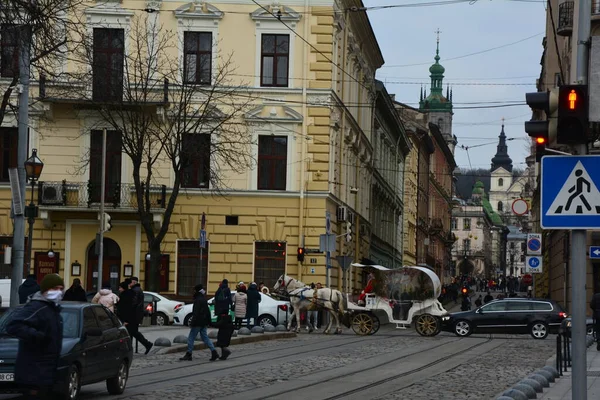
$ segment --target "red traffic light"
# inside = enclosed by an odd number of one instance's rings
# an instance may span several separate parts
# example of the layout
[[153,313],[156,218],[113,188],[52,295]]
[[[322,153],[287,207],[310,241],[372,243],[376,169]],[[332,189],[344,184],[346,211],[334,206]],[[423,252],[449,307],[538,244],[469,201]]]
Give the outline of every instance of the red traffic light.
[[304,254],[304,249],[302,248],[298,248],[298,253],[299,255]]
[[536,144],[545,144],[546,142],[546,138],[544,137],[536,137]]
[[568,99],[568,108],[571,110],[576,110],[576,108],[579,102],[577,92],[573,89],[569,92]]
[[467,294],[468,293],[468,289],[465,287],[463,287],[461,291],[462,291],[463,294]]
[[297,253],[297,260],[301,262],[303,262],[305,257],[305,248],[301,247],[299,247]]

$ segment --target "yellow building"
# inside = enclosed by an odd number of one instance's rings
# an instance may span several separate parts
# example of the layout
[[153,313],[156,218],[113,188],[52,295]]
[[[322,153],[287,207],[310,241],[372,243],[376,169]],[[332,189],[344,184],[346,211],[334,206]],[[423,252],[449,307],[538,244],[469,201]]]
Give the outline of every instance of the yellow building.
[[[358,261],[368,256],[369,239],[360,235],[361,228],[369,228],[370,175],[366,172],[372,163],[371,131],[375,72],[384,62],[366,13],[351,9],[362,6],[361,0],[289,0],[281,4],[264,2],[264,9],[249,1],[193,2],[125,0],[121,2],[91,1],[83,12],[84,30],[93,39],[90,83],[35,78],[32,82],[32,96],[38,99],[30,113],[29,154],[35,147],[45,166],[34,196],[40,210],[34,229],[31,272],[40,276],[53,270],[64,276],[68,284],[77,276],[89,291],[98,283],[95,238],[99,228],[98,218],[102,164],[99,159],[102,131],[107,128],[106,211],[111,217],[112,229],[105,234],[102,281],[110,281],[113,288],[128,275],[140,276],[143,288],[147,280],[149,243],[136,206],[134,182],[135,168],[124,149],[124,136],[99,109],[109,100],[123,107],[130,106],[120,95],[122,87],[136,81],[130,69],[102,76],[108,68],[118,68],[134,44],[135,21],[151,21],[174,33],[170,43],[175,49],[165,63],[179,63],[187,79],[210,87],[223,55],[230,55],[235,70],[228,75],[230,86],[240,86],[240,92],[252,96],[252,103],[242,116],[253,166],[241,171],[224,171],[218,188],[206,174],[216,168],[213,159],[201,157],[189,166],[171,216],[167,214],[175,178],[168,162],[160,161],[154,166],[150,194],[151,211],[147,226],[157,231],[166,219],[171,219],[159,249],[162,255],[158,291],[189,297],[195,284],[203,281],[211,294],[224,277],[233,282],[263,281],[269,288],[284,273],[308,282],[327,282],[324,253],[309,253],[301,264],[297,259],[297,248],[319,249],[319,236],[325,233],[327,211],[337,244],[331,255],[330,286],[342,287],[342,271],[336,257],[344,254]],[[16,121],[7,117],[0,129],[3,156],[0,192],[0,233],[9,245],[12,232],[7,167],[15,167]],[[199,233],[203,212],[206,216],[207,245],[200,258]],[[169,107],[159,101],[150,105],[159,117],[169,118]],[[80,70],[70,59],[64,63],[65,77]],[[174,91],[178,82],[170,82],[165,91]],[[51,260],[46,254],[51,248],[57,255]],[[212,60],[207,68],[196,60]],[[350,242],[344,235],[349,228],[352,232]],[[97,98],[104,96],[101,106],[95,106]]]

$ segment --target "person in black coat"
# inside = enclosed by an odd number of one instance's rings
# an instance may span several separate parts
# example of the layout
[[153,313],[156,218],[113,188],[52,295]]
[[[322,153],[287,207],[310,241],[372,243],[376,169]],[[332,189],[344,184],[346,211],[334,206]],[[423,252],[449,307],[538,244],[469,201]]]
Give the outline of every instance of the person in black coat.
[[136,310],[138,317],[138,323],[142,322],[144,314],[144,294],[140,284],[139,285],[139,280],[137,277],[133,277],[127,280],[130,284],[130,288],[134,291],[135,295],[135,300]]
[[590,307],[593,311],[594,327],[595,337],[597,344],[597,351],[600,351],[600,290],[593,295],[593,296],[590,302]]
[[207,328],[211,321],[211,316],[208,304],[205,295],[205,291],[202,284],[197,284],[194,289],[194,299],[191,323],[190,324],[190,331],[188,336],[187,351],[185,355],[179,360],[186,361],[192,361],[192,354],[196,337],[200,334],[202,340],[211,351],[211,356],[210,361],[218,360],[219,356],[212,342],[208,337]]
[[135,290],[129,288],[130,283],[124,281],[119,285],[120,297],[117,306],[117,315],[127,329],[130,336],[135,338],[144,345],[146,349],[145,354],[148,354],[153,346],[151,342],[147,340],[139,330],[139,315]]
[[82,286],[81,287],[81,282],[79,278],[75,278],[72,285],[65,293],[63,300],[66,301],[70,301],[87,302],[87,298],[86,293]]
[[259,304],[261,301],[261,295],[255,282],[252,282],[249,287],[247,291],[247,310],[246,314],[247,322],[247,326],[250,330],[251,327],[250,320],[252,318],[253,326],[256,325],[257,320],[259,313]]
[[228,310],[225,310],[225,312],[217,316],[217,321],[215,325],[218,329],[217,340],[216,346],[221,348],[222,354],[219,360],[226,360],[232,352],[228,348],[232,336],[234,331],[234,327],[233,322]]
[[19,296],[19,301],[21,305],[27,302],[27,298],[40,290],[40,286],[37,282],[35,274],[29,274],[24,282],[19,286],[18,290]]
[[51,391],[56,379],[56,373],[62,346],[63,333],[59,302],[61,301],[64,287],[63,279],[58,274],[48,274],[42,280],[39,291],[32,295],[29,301],[21,308],[15,311],[13,316],[6,328],[7,333],[20,339],[15,366],[15,384],[25,392],[26,398],[35,399],[46,399],[51,395]]
[[224,278],[220,285],[215,294],[215,315],[219,315],[228,313],[232,305],[232,297],[231,292],[228,286],[228,280]]

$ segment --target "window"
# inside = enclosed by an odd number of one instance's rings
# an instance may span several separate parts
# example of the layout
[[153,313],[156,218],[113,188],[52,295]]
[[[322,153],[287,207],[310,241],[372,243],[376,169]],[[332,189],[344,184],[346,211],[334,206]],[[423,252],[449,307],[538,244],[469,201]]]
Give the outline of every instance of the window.
[[499,178],[498,181],[498,186],[501,187],[503,186],[503,178]]
[[510,302],[506,302],[506,310],[509,311],[528,311],[533,309],[532,304],[532,302],[528,301],[508,301]]
[[258,190],[286,190],[287,163],[287,137],[283,136],[271,136],[259,135],[258,154]]
[[255,242],[255,249],[254,276],[254,282],[263,282],[268,286],[273,286],[274,284],[281,275],[285,274],[285,256],[286,242]]
[[97,328],[99,327],[95,316],[93,311],[92,311],[91,307],[86,307],[83,312],[84,322],[83,324],[84,332],[88,330],[88,329]]
[[212,33],[208,32],[184,32],[184,75],[186,83],[204,84],[209,85],[211,81],[212,53]]
[[182,187],[189,188],[208,188],[210,180],[210,165],[211,143],[211,138],[209,134],[184,134],[182,140],[181,153],[182,171]]
[[124,40],[124,33],[123,29],[117,29],[95,28],[93,36],[93,99],[96,101],[109,101],[122,100],[123,86]]
[[464,218],[463,223],[463,230],[470,230],[471,228],[471,219],[469,218]]
[[561,74],[559,73],[555,73],[554,78],[554,86],[557,87],[561,86],[562,84]]
[[111,329],[115,327],[111,319],[107,313],[108,312],[101,307],[92,307],[92,308],[97,319],[99,324],[100,328],[104,331]]
[[240,217],[231,215],[229,216],[225,216],[225,224],[228,225],[238,225],[239,223],[239,218]]
[[502,201],[499,201],[497,205],[497,208],[499,212],[503,212],[503,205]]
[[0,182],[8,182],[9,178],[8,169],[17,167],[17,155],[18,133],[18,128],[0,128]]
[[201,256],[199,240],[179,240],[177,243],[177,293],[181,296],[191,296],[195,293],[193,289],[196,284],[201,283],[206,289],[207,285],[209,242],[206,243],[206,248],[202,248],[202,259]]
[[458,219],[456,218],[452,218],[452,224],[451,228],[452,230],[456,230],[458,227]]
[[488,305],[483,306],[481,310],[485,313],[486,312],[496,312],[505,311],[506,306],[506,302],[495,302]]
[[0,77],[14,77],[18,75],[19,67],[18,47],[19,47],[18,33],[19,33],[17,25],[7,24],[2,24],[0,31]]
[[552,311],[553,309],[552,305],[550,303],[544,302],[533,302],[533,310],[540,311]]
[[[161,256],[158,273],[158,282],[159,292],[169,292],[169,279],[170,271],[169,273],[170,259],[170,254],[162,254]],[[147,283],[150,277],[149,275],[151,268],[150,261],[146,259],[145,264],[145,280]]]
[[463,250],[466,251],[470,251],[471,240],[469,239],[463,239]]
[[[105,167],[106,171],[105,178],[105,201],[108,203],[119,203],[120,199],[121,169],[122,138],[119,131],[107,131],[106,149],[106,159],[111,161],[106,163]],[[100,202],[102,171],[102,140],[103,132],[100,130],[94,130],[89,134],[91,135],[90,142],[89,183],[89,193],[91,202]]]
[[261,38],[261,86],[288,87],[289,54],[289,35],[267,34],[263,34]]

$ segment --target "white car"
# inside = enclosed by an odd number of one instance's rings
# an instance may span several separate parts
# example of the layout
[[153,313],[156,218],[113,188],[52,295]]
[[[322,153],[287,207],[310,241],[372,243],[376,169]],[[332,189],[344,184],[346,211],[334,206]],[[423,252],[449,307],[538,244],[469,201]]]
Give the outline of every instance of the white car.
[[[152,319],[152,324],[159,325],[167,325],[174,322],[174,317],[177,310],[185,306],[183,302],[172,300],[165,296],[154,292],[144,291],[144,304]],[[156,307],[156,310],[153,308]]]
[[[290,303],[287,301],[283,301],[277,300],[261,292],[261,301],[259,304],[259,315],[255,324],[261,326],[269,324],[273,326],[287,323],[289,317]],[[175,311],[174,322],[175,325],[189,325],[192,318],[193,304],[187,304]],[[209,308],[211,312],[211,321],[216,323],[216,317],[214,313],[214,297],[208,300]],[[232,297],[236,292],[232,291]],[[244,318],[244,325],[246,322]]]

